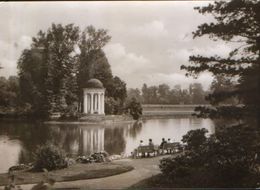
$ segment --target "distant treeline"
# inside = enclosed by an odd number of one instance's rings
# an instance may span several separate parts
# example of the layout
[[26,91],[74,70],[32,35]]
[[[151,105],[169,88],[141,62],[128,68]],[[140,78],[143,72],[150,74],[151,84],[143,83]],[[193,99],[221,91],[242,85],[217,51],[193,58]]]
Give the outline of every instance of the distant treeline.
[[180,85],[176,85],[172,90],[167,84],[161,84],[157,86],[147,86],[147,84],[143,84],[142,88],[141,90],[137,88],[135,89],[128,89],[127,94],[127,96],[129,100],[134,97],[136,99],[144,104],[207,104],[208,102],[206,101],[205,96],[209,94],[209,91],[205,91],[200,83],[195,83],[190,85],[188,89],[182,89]]
[[[222,76],[216,76],[208,90],[204,90],[201,83],[194,83],[189,85],[189,88],[185,89],[181,89],[181,85],[175,85],[172,90],[169,85],[165,84],[161,84],[157,86],[153,85],[154,86],[149,86],[144,83],[141,90],[137,88],[133,89],[133,88],[128,89],[127,94],[127,101],[129,101],[133,98],[137,99],[140,102],[144,104],[209,104],[209,100],[210,98],[213,104],[214,102],[212,99],[212,92],[220,92],[232,89],[234,84],[230,80],[225,78]],[[227,104],[231,104],[238,101],[238,100],[234,98],[230,98],[223,103]]]

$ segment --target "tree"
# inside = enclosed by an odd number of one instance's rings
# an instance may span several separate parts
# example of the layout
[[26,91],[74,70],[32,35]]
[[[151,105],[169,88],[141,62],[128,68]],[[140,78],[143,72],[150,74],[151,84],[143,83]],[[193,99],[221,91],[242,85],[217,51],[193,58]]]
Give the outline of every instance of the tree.
[[159,99],[158,101],[162,104],[167,104],[169,103],[169,99],[170,89],[169,85],[165,84],[160,84],[158,87],[158,93]]
[[[235,82],[232,81],[232,78],[227,77],[220,74],[216,76],[215,77],[211,85],[210,89],[212,93],[207,96],[206,99],[210,101],[213,105],[218,105],[219,103],[224,104],[237,104],[239,100],[235,97],[229,97],[229,93],[230,91],[234,91],[235,87]],[[227,99],[225,95],[227,93],[228,98]]]
[[161,180],[166,188],[173,187],[178,188],[182,187],[189,188],[210,188],[214,187],[223,188],[246,187],[257,187],[259,182],[259,161],[255,154],[259,149],[259,145],[256,145],[260,134],[257,134],[249,128],[248,129],[241,125],[227,128],[226,130],[222,130],[212,135],[208,138],[206,138],[204,129],[199,129],[191,131],[184,135],[182,141],[188,144],[185,153],[175,157],[169,157],[161,160],[160,165],[162,173]]
[[100,80],[104,85],[106,87],[107,87],[113,78],[110,66],[104,52],[103,52],[102,48],[109,42],[111,38],[108,34],[108,30],[100,29],[96,30],[93,26],[88,26],[85,30],[81,35],[79,45],[80,50],[80,54],[78,59],[78,63],[79,67],[77,75],[78,82],[78,86],[82,88],[83,86],[86,82],[87,81],[92,78],[96,78]]
[[120,102],[121,106],[122,106],[125,100],[127,95],[126,88],[126,83],[119,78],[120,77],[115,76],[113,79],[113,85],[111,89],[110,87],[111,95],[114,99],[121,101]]
[[190,87],[190,91],[192,98],[193,105],[194,104],[204,104],[205,102],[205,96],[202,85],[199,83],[193,83],[195,84],[191,84]]
[[[198,172],[191,175],[203,175],[202,179],[196,179],[205,181],[208,187],[257,187],[259,182],[259,164],[258,157],[259,153],[258,149],[259,145],[259,114],[260,98],[259,94],[260,52],[260,37],[259,33],[260,21],[260,1],[234,0],[230,1],[217,1],[213,4],[203,7],[196,8],[201,14],[212,14],[216,22],[201,24],[194,33],[194,37],[200,37],[208,34],[210,39],[237,42],[240,46],[231,51],[228,57],[213,56],[209,57],[198,55],[190,57],[191,66],[182,66],[182,69],[186,69],[189,75],[196,75],[204,71],[210,72],[217,77],[221,75],[227,78],[237,78],[237,83],[228,90],[226,88],[222,91],[215,90],[210,94],[209,99],[213,106],[210,108],[200,107],[196,110],[200,111],[199,117],[205,117],[225,119],[227,121],[236,120],[231,126],[227,126],[216,132],[216,134],[209,138],[203,149],[203,153],[195,154],[195,153],[184,155],[181,159],[190,161],[189,164],[190,171],[195,168]],[[233,97],[238,97],[240,104],[230,105],[216,104]],[[203,163],[199,168],[196,163]]]
[[120,107],[122,107],[126,97],[126,83],[116,76],[114,78],[111,70],[110,65],[104,52],[102,49],[110,40],[111,36],[108,35],[108,31],[103,29],[96,29],[92,26],[88,26],[82,34],[80,38],[79,46],[80,50],[80,53],[78,57],[78,62],[77,83],[79,87],[78,92],[78,97],[82,106],[83,98],[82,89],[87,81],[92,78],[99,79],[103,84],[106,89],[105,98],[106,108],[105,110],[106,114],[117,114],[121,113]]
[[54,111],[65,112],[68,107],[74,103],[77,99],[76,93],[77,89],[75,74],[75,54],[74,50],[79,38],[79,28],[71,24],[64,26],[60,24],[53,24],[46,33],[40,31],[37,36],[33,38],[33,42],[30,49],[24,50],[18,62],[19,77],[20,81],[21,95],[22,99],[25,103],[29,103],[32,107],[32,111],[40,117],[47,116]]
[[188,150],[192,150],[192,149],[196,151],[199,150],[200,147],[203,146],[206,141],[206,137],[205,134],[209,131],[204,128],[200,129],[194,130],[189,131],[186,135],[183,136],[182,141],[183,143],[187,144],[187,148]]
[[148,103],[149,94],[147,84],[144,83],[142,87],[142,94],[143,100],[144,102],[143,101],[144,104]]
[[130,103],[127,107],[127,110],[128,108],[130,115],[134,118],[132,119],[137,120],[141,117],[142,113],[142,107],[140,102],[136,102],[138,101],[134,98],[133,97]]
[[19,99],[18,98],[19,94],[18,87],[18,81],[17,77],[13,76],[10,76],[8,79],[8,80],[4,77],[0,77],[0,90],[1,88],[0,95],[0,107],[2,107],[1,111],[3,108],[10,109],[15,108],[18,104]]
[[41,54],[41,50],[37,51],[39,49],[33,48],[32,49],[23,51],[18,61],[17,68],[18,66],[19,86],[21,94],[21,100],[23,104],[27,104],[30,106],[30,110],[36,115],[45,117],[44,116],[48,115],[48,110],[47,91],[45,86],[45,80],[47,75],[47,71],[46,62],[42,59]]
[[129,104],[132,99],[133,98],[134,98],[139,102],[143,102],[143,98],[142,97],[141,92],[138,88],[132,89],[134,88],[131,88],[127,90],[127,93],[126,104]]
[[[238,97],[244,105],[239,107],[234,105],[226,106],[219,106],[214,110],[210,109],[200,108],[201,114],[208,117],[210,112],[214,112],[217,110],[217,114],[211,114],[211,116],[216,115],[220,117],[236,117],[237,115],[241,116],[240,119],[251,120],[251,124],[255,126],[258,125],[260,99],[259,96],[259,78],[260,68],[259,64],[260,58],[259,54],[260,48],[259,25],[260,19],[260,2],[255,0],[251,1],[241,0],[235,1],[234,0],[229,2],[220,1],[201,8],[199,7],[195,8],[202,14],[212,14],[217,22],[205,23],[199,26],[197,31],[194,32],[194,37],[198,37],[208,35],[211,39],[215,40],[219,39],[228,42],[238,43],[239,47],[232,50],[227,58],[223,58],[216,56],[207,57],[199,55],[190,57],[190,61],[195,65],[189,66],[182,66],[182,69],[186,69],[190,75],[196,75],[201,72],[208,71],[215,75],[223,75],[226,77],[238,78],[235,88],[229,91],[225,91],[224,96],[227,99],[233,97]],[[213,92],[212,96],[224,99],[222,97]]]
[[[22,102],[31,106],[31,112],[41,117],[47,117],[54,112],[59,112],[65,116],[71,114],[75,115],[78,109],[78,105],[82,105],[83,98],[82,90],[89,79],[96,78],[100,80],[106,89],[106,98],[111,98],[106,102],[113,106],[113,113],[120,113],[119,109],[123,104],[126,97],[126,84],[118,77],[113,77],[110,65],[102,48],[108,43],[111,37],[107,34],[107,30],[101,29],[96,29],[92,26],[88,26],[81,34],[79,28],[71,24],[66,25],[56,24],[52,25],[47,32],[39,31],[38,35],[33,38],[33,42],[30,49],[24,50],[18,62],[19,78]],[[78,47],[80,52],[77,51]]]

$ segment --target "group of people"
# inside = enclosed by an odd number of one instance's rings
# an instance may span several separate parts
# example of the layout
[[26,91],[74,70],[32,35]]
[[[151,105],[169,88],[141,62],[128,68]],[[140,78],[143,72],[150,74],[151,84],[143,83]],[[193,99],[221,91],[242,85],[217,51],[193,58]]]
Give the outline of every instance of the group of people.
[[[168,139],[166,142],[165,138],[162,138],[162,141],[159,147],[160,147],[161,150],[164,146],[164,144],[169,143],[174,143],[174,141],[169,138]],[[149,139],[149,141],[148,145],[150,146],[154,146],[154,144],[152,140],[153,139]],[[144,142],[142,141],[144,140],[140,140],[139,146],[145,146]]]
[[[148,145],[150,146],[154,146],[154,144],[152,140],[153,139],[149,139],[149,141]],[[140,142],[139,146],[145,146],[145,143],[144,145],[143,140],[140,140]]]
[[162,138],[162,141],[160,145],[160,149],[163,149],[164,145],[168,143],[174,143],[174,141],[172,141],[169,137],[167,141],[166,142],[165,138]]
[[[144,144],[143,140],[140,140],[140,142],[138,148],[134,149],[134,152],[131,153],[134,157],[139,156],[141,153],[141,157],[145,157],[147,155],[149,158],[150,154],[150,153],[157,154],[164,154],[166,150],[167,152],[167,154],[172,152],[173,150],[175,153],[175,149],[176,149],[173,144],[175,144],[175,142],[169,138],[168,139],[166,142],[165,138],[162,138],[162,141],[160,145],[154,145],[153,140],[151,139],[149,139],[148,145],[146,144]],[[148,149],[147,149],[148,147],[147,146],[151,147]],[[166,145],[168,146],[165,146]]]

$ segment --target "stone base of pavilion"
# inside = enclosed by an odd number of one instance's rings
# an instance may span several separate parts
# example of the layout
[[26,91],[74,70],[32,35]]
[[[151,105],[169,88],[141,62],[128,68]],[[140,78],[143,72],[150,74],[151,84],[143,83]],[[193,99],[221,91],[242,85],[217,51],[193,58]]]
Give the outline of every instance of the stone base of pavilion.
[[79,120],[80,122],[95,123],[100,123],[109,124],[109,123],[132,122],[134,121],[131,116],[127,115],[105,115],[97,114],[99,115],[91,114],[84,114]]
[[82,121],[89,122],[100,122],[105,121],[105,114],[85,114],[78,120]]

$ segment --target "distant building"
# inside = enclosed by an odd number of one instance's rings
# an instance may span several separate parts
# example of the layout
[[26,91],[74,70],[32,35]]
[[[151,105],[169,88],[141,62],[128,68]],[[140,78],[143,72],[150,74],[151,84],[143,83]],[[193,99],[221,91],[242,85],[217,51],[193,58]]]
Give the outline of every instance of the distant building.
[[93,115],[93,114],[100,115],[104,115],[104,109],[105,89],[101,81],[93,78],[88,81],[83,89],[83,113]]

